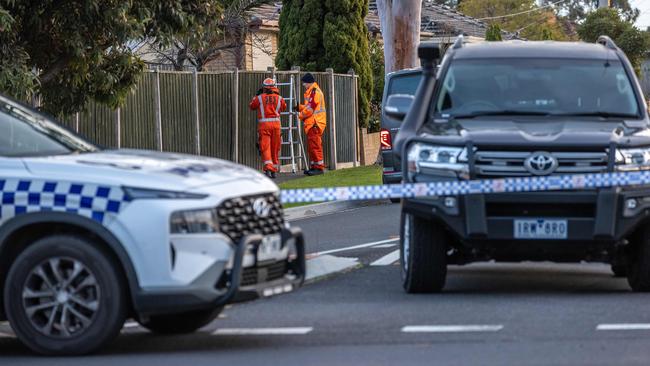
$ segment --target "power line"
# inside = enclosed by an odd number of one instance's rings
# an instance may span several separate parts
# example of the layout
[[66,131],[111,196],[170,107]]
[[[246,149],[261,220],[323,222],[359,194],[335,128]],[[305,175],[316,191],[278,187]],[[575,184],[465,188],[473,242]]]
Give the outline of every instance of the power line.
[[507,18],[530,13],[554,6],[558,4],[567,1],[565,0],[560,0],[553,3],[533,9],[516,13],[506,15],[490,17],[481,18],[477,19],[483,21],[485,20],[489,20]]

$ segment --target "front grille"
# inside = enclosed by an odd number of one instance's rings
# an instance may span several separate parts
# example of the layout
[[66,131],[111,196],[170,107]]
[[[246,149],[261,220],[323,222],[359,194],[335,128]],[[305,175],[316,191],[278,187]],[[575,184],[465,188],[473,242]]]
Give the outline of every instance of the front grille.
[[283,278],[287,270],[286,263],[285,261],[281,261],[265,266],[245,268],[242,273],[241,286],[247,286],[254,285],[260,283],[267,282]]
[[[524,164],[525,161],[533,152],[509,151],[479,151],[475,152],[474,165],[477,178],[504,177],[525,177],[533,175],[526,168]],[[608,155],[606,151],[600,152],[550,152],[549,154],[556,158],[559,164],[553,175],[572,174],[605,173],[608,169]]]
[[596,214],[596,203],[590,203],[522,203],[487,202],[485,207],[487,217],[530,217],[534,218],[547,217],[566,217],[593,218]]
[[[227,200],[217,207],[217,211],[220,230],[229,237],[236,243],[243,237],[250,234],[258,234],[267,235],[279,233],[282,229],[284,224],[284,215],[282,206],[280,200],[273,194],[261,195],[235,198]],[[262,216],[255,212],[253,205],[258,200],[266,204],[268,209],[268,215]]]

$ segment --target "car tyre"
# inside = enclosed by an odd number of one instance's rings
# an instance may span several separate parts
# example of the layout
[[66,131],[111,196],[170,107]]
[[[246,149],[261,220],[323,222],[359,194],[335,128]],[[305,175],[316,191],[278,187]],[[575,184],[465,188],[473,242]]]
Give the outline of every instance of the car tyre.
[[627,277],[630,287],[637,292],[650,292],[650,229],[646,228],[642,229],[632,238],[627,257]]
[[4,290],[4,306],[10,324],[20,341],[34,351],[46,355],[78,355],[87,354],[97,350],[118,335],[124,323],[127,309],[124,281],[111,257],[90,240],[82,237],[70,235],[56,235],[40,239],[30,245],[14,260],[7,277]]
[[445,285],[447,272],[447,252],[449,241],[445,230],[437,223],[406,213],[402,213],[401,217],[400,262],[403,287],[407,293],[429,293],[440,292]]
[[219,315],[223,308],[221,308],[180,313],[178,314],[158,315],[150,317],[144,321],[140,321],[141,325],[154,333],[171,335],[176,334],[186,334],[194,332],[210,323]]

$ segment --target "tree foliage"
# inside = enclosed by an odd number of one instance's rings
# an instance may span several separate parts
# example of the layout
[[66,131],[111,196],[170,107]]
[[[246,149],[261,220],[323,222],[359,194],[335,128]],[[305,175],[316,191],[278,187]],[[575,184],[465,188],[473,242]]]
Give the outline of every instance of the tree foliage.
[[493,23],[491,24],[490,24],[486,31],[485,40],[488,41],[502,41],[502,36],[501,32],[502,32],[500,27],[498,23]]
[[378,132],[380,128],[380,120],[381,108],[385,79],[385,70],[384,51],[382,43],[376,39],[370,39],[370,61],[372,70],[373,82],[373,95],[371,103],[371,114],[368,128],[370,132]]
[[261,25],[261,20],[252,20],[246,12],[253,8],[273,0],[214,0],[214,5],[222,12],[222,16],[206,19],[205,23],[195,25],[187,31],[175,36],[170,45],[150,45],[141,55],[149,55],[158,62],[171,64],[175,70],[180,71],[190,68],[199,71],[203,71],[205,66],[212,61],[218,59],[224,52],[233,53],[236,67],[244,69],[245,53],[245,46],[254,42],[263,43],[254,31]]
[[641,65],[647,54],[650,49],[650,33],[641,31],[633,26],[633,24],[625,20],[617,10],[605,8],[596,10],[589,14],[578,30],[581,39],[586,42],[594,42],[602,35],[606,35],[613,39],[616,44],[624,51],[639,75]]
[[331,67],[338,73],[345,73],[352,68],[359,77],[359,113],[361,126],[366,126],[370,115],[370,103],[373,93],[373,83],[368,40],[368,31],[364,21],[368,8],[368,0],[289,0],[283,2],[283,8],[280,18],[280,41],[276,64],[281,69],[288,69],[296,65],[306,70],[321,71]]
[[[42,109],[54,114],[67,114],[81,110],[91,98],[112,106],[121,104],[143,70],[143,64],[133,53],[128,44],[134,40],[148,38],[159,44],[170,44],[175,36],[193,28],[195,32],[203,32],[201,25],[219,13],[212,0],[70,0],[66,1],[50,0],[30,1],[0,0],[1,25],[2,48],[0,55],[0,91],[19,97],[38,92],[42,98]],[[17,65],[8,69],[3,65]]]
[[[586,19],[589,13],[597,8],[598,4],[598,0],[567,0],[556,5],[556,8],[565,15],[568,20],[574,23],[579,23]],[[640,14],[640,11],[632,6],[629,0],[612,0],[611,2],[613,7],[617,10],[622,18],[627,21],[634,23]],[[547,4],[553,1],[547,0]]]
[[[541,40],[551,38],[557,40],[565,40],[568,38],[553,9],[543,8],[539,8],[535,0],[463,0],[459,7],[460,11],[470,16],[481,19],[484,18],[494,18],[488,20],[493,24],[498,24],[501,29],[517,34],[523,38],[531,40]],[[516,16],[510,16],[510,14],[524,13]]]

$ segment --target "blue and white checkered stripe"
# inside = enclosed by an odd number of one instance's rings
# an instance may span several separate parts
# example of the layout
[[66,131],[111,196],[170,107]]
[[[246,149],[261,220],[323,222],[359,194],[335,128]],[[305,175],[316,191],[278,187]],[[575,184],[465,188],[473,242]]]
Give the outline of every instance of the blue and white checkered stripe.
[[282,191],[281,198],[283,203],[301,203],[335,201],[367,200],[397,198],[409,198],[447,196],[490,193],[503,193],[572,190],[580,189],[635,186],[650,185],[650,171],[637,172],[611,173],[597,174],[512,178],[485,180],[438,182],[434,183],[416,183],[370,186],[359,186],[311,189],[296,189]]
[[23,179],[0,179],[0,223],[21,214],[35,212],[55,211],[73,213],[92,219],[101,223],[110,215],[119,213],[129,201],[120,187],[116,187],[92,184],[45,180]]

